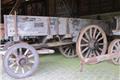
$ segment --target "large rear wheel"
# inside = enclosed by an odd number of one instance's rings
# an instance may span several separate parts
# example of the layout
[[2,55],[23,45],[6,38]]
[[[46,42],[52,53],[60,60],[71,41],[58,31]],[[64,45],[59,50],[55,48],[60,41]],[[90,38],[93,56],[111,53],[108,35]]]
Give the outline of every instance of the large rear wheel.
[[90,25],[81,30],[76,44],[76,50],[79,57],[83,60],[87,59],[85,58],[90,58],[105,54],[107,47],[107,39],[105,33],[102,29],[103,28],[98,27],[100,26],[94,25]]

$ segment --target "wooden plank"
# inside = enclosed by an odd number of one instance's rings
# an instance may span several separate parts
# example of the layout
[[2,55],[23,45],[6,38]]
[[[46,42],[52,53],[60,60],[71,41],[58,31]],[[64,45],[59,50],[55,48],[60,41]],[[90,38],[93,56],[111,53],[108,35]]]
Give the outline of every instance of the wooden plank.
[[108,54],[97,56],[98,57],[87,58],[84,60],[83,60],[86,64],[91,63],[97,63],[101,61],[108,60],[116,57],[120,57],[120,54],[118,53],[111,53],[113,54]]
[[44,44],[43,43],[37,44],[32,44],[30,45],[37,49],[41,48],[52,47],[58,47],[59,46],[72,44],[75,42],[53,42]]

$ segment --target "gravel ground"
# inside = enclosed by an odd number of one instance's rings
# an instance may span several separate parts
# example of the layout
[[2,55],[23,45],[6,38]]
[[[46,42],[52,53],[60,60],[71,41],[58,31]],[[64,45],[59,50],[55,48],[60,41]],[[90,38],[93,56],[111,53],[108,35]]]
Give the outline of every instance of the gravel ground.
[[[120,66],[116,65],[113,64],[107,61],[104,61],[98,64],[92,65],[85,65],[84,67],[84,71],[82,72],[80,72],[80,64],[79,64],[80,62],[78,58],[68,59],[63,56],[60,54],[53,54],[51,55],[46,55],[40,56],[40,60],[41,64],[40,62],[39,68],[38,68],[36,73],[30,77],[22,79],[18,79],[21,80],[120,80]],[[2,68],[3,68],[2,64],[0,64],[0,78],[1,78],[0,80],[17,80],[13,78],[12,77],[8,76]],[[2,60],[0,60],[0,63],[2,63]]]

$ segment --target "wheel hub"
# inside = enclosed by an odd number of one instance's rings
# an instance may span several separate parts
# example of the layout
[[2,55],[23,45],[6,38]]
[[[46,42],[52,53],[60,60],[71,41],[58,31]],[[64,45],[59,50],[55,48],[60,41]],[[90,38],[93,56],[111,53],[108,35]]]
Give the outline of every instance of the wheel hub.
[[26,64],[27,64],[27,58],[23,57],[19,59],[18,62],[19,65],[22,66]]
[[93,40],[90,40],[88,44],[89,44],[89,48],[92,49],[97,49],[98,47],[98,43],[95,39],[91,39]]

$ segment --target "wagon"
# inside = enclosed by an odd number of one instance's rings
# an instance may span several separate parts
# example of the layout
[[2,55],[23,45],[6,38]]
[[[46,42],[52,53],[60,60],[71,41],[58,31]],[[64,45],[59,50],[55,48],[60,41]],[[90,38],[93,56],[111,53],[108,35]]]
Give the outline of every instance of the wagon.
[[[12,15],[4,15],[4,29],[1,29],[1,32],[5,32],[0,35],[3,36],[1,40],[1,50],[5,51],[3,60],[5,70],[8,74],[9,75],[15,78],[23,78],[29,76],[33,74],[37,68],[39,64],[39,54],[54,53],[54,48],[58,48],[61,53],[66,57],[71,58],[78,56],[80,57],[82,65],[83,64],[89,63],[90,64],[97,63],[105,59],[111,59],[112,57],[112,61],[116,64],[120,64],[120,60],[119,59],[120,55],[117,53],[120,53],[119,46],[120,48],[119,41],[120,42],[119,38],[110,43],[109,49],[107,43],[108,43],[107,36],[111,37],[117,34],[119,35],[119,30],[117,30],[117,28],[120,28],[119,25],[119,20],[120,18],[116,18],[117,22],[116,31],[115,29],[114,31],[111,26],[110,26],[108,22],[100,20],[85,19],[77,18],[72,18],[54,17],[32,16]],[[107,49],[108,47],[108,53],[110,54],[106,54]]]

